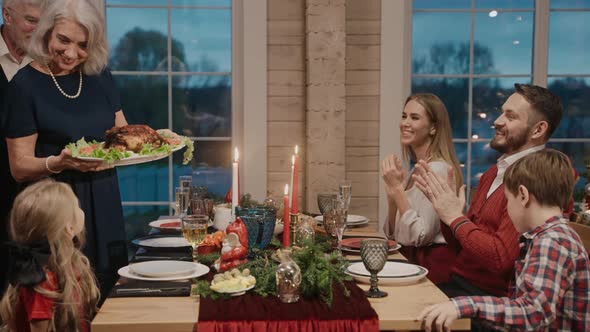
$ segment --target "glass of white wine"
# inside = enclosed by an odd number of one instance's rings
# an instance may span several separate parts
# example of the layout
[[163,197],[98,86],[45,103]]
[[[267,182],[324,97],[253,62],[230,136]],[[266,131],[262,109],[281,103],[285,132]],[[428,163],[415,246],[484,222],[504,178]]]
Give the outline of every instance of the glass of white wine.
[[181,218],[182,222],[181,221],[182,235],[192,247],[193,251],[193,259],[196,259],[197,253],[197,247],[203,242],[205,237],[207,233],[208,221],[209,217],[206,215],[198,215],[193,214],[187,215]]

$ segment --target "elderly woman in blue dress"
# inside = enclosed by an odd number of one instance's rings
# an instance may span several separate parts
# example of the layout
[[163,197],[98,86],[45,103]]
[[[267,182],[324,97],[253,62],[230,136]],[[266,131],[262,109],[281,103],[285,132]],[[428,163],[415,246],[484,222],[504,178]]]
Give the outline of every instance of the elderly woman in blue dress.
[[84,161],[73,158],[65,146],[81,138],[103,140],[105,131],[114,126],[122,126],[127,124],[122,110],[119,96],[110,73],[106,68],[108,55],[103,12],[88,0],[53,0],[48,6],[31,39],[29,54],[34,61],[19,71],[10,84],[8,94],[11,98],[6,102],[6,116],[5,129],[11,173],[18,182],[26,184],[50,176],[57,180],[70,184],[79,199],[86,221],[86,243],[85,252],[96,271],[103,292],[108,291],[116,279],[116,267],[127,263],[123,216],[116,170],[99,162]]

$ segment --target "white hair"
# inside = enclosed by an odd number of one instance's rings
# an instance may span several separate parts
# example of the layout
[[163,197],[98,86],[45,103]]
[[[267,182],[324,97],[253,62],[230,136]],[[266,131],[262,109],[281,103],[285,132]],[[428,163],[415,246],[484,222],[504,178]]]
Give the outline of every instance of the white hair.
[[93,3],[97,0],[52,0],[41,17],[36,29],[31,38],[28,51],[29,55],[38,62],[45,63],[49,62],[52,58],[48,51],[48,44],[50,36],[56,24],[61,20],[67,19],[75,22],[82,26],[88,33],[88,40],[86,51],[89,54],[87,60],[81,64],[81,70],[84,74],[93,75],[99,74],[106,67],[108,59],[108,45],[106,39],[104,13]]
[[12,8],[17,6],[18,5],[29,5],[44,8],[47,2],[46,0],[3,0],[2,3],[2,8],[10,7]]

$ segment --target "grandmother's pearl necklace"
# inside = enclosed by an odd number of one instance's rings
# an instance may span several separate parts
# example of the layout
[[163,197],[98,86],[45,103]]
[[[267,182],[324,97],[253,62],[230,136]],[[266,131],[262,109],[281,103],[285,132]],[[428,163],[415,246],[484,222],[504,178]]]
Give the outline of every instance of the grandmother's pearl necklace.
[[76,94],[74,95],[69,95],[63,91],[63,90],[58,83],[48,64],[44,64],[49,72],[50,75],[57,88],[62,95],[70,99],[74,99],[78,97],[80,95],[83,83],[82,73],[79,69],[80,80],[78,89]]

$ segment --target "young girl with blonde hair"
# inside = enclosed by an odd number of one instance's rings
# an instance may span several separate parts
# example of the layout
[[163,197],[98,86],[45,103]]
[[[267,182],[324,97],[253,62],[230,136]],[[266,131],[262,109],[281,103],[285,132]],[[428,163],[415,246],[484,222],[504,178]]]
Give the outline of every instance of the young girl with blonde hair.
[[0,304],[0,314],[7,331],[90,331],[89,322],[95,312],[99,294],[94,275],[87,259],[80,250],[84,242],[84,213],[79,207],[79,202],[69,185],[49,179],[45,179],[29,186],[17,196],[10,217],[10,234],[13,242],[8,243],[9,256],[8,277],[10,284]]
[[455,244],[448,244],[441,231],[441,222],[431,203],[413,183],[405,168],[411,161],[425,160],[438,173],[446,177],[449,172],[453,174],[457,189],[463,184],[458,160],[452,143],[450,123],[445,105],[435,94],[421,93],[407,97],[400,124],[400,141],[403,153],[403,160],[395,155],[390,155],[382,161],[381,170],[388,199],[388,217],[383,228],[387,236],[394,239],[404,246],[402,252],[410,262],[426,267],[429,271],[428,277],[435,283],[447,282],[456,253]]

